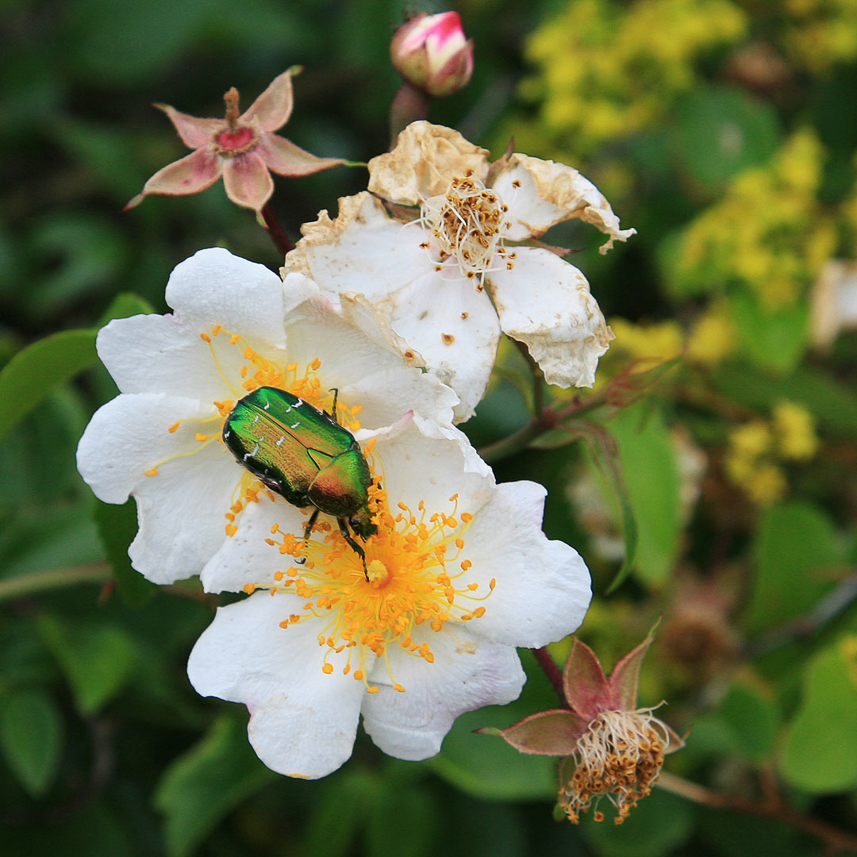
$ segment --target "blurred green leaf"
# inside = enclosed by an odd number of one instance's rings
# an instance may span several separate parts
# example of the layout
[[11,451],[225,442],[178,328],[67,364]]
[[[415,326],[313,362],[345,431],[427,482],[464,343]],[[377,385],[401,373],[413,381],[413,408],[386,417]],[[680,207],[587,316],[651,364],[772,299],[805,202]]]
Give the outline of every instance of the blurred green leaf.
[[598,854],[610,857],[658,857],[670,854],[692,835],[696,809],[687,801],[657,788],[635,808],[621,826],[614,825],[608,809],[604,823],[596,823],[584,815],[581,824],[583,835],[595,848]]
[[385,778],[377,800],[372,804],[366,831],[366,857],[424,857],[433,851],[433,835],[440,826],[439,810],[429,791],[415,787],[404,788],[392,778]]
[[606,488],[618,504],[620,510],[624,543],[624,557],[622,565],[608,588],[607,593],[612,592],[621,585],[633,569],[637,553],[639,534],[637,521],[619,460],[619,450],[615,439],[606,428],[583,421],[569,423],[568,428],[579,433],[587,442],[591,459],[606,484]]
[[132,567],[128,551],[129,546],[136,535],[138,526],[136,503],[133,498],[120,505],[108,504],[96,499],[93,514],[100,539],[112,568],[117,590],[124,602],[132,606],[141,606],[149,602],[158,590],[157,585],[150,582]]
[[59,765],[63,739],[63,721],[54,700],[44,691],[33,688],[13,688],[4,692],[0,705],[0,745],[7,763],[22,785],[32,796],[39,797],[49,789],[55,777]]
[[809,308],[803,301],[790,306],[776,309],[765,309],[753,296],[742,294],[729,298],[732,314],[743,350],[753,363],[760,368],[779,374],[786,374],[794,371],[801,359],[808,343],[809,329]]
[[668,126],[668,134],[678,159],[694,182],[709,192],[721,191],[734,175],[746,168],[766,162],[776,150],[781,136],[776,112],[770,104],[754,98],[742,90],[724,87],[700,87],[689,92],[679,104],[674,120]]
[[269,782],[276,780],[278,775],[264,766],[254,753],[247,739],[246,725],[231,715],[223,715],[216,720],[204,738],[194,747],[171,764],[162,777],[155,795],[155,806],[165,815],[165,835],[168,853],[174,857],[182,857],[192,852],[220,820],[240,802]]
[[42,401],[50,391],[94,364],[97,358],[95,347],[96,330],[71,330],[57,333],[40,340],[25,348],[13,357],[0,373],[0,440],[19,421]]
[[801,706],[787,728],[779,766],[782,774],[790,783],[806,791],[822,793],[844,791],[857,788],[857,662],[857,636],[850,636],[840,640],[820,653],[809,665],[804,682],[804,695]]
[[802,367],[789,377],[772,377],[760,374],[749,367],[730,364],[718,370],[713,376],[717,387],[726,395],[739,404],[759,409],[771,410],[776,403],[784,399],[804,405],[810,410],[825,430],[840,436],[852,438],[857,434],[857,396],[851,389],[813,367]]
[[[772,753],[779,723],[778,709],[771,695],[763,693],[761,689],[746,682],[738,681],[733,683],[721,705],[706,718],[717,722],[724,743],[720,748],[721,753],[734,753],[754,763],[760,764],[767,761]],[[696,725],[691,735],[696,737]]]
[[32,318],[40,320],[57,318],[66,309],[105,290],[108,285],[117,278],[126,261],[127,249],[124,238],[112,218],[81,210],[52,214],[35,224],[31,233],[30,256],[39,261],[34,281],[23,296],[28,313]]
[[659,588],[665,584],[673,570],[678,550],[681,525],[679,513],[679,480],[674,446],[660,413],[653,411],[647,412],[648,405],[642,403],[619,411],[608,424],[619,445],[621,466],[639,534],[635,572],[639,580],[649,587]]
[[378,776],[360,768],[353,767],[342,771],[328,781],[322,798],[314,803],[308,824],[305,843],[307,852],[315,857],[340,857],[351,852],[353,844],[368,818],[372,806],[380,802],[382,783]]
[[112,625],[76,622],[44,613],[38,620],[39,633],[56,658],[73,692],[78,710],[85,716],[92,716],[120,692],[130,678],[136,664],[136,648],[133,640],[122,628]]
[[836,567],[844,558],[835,527],[822,511],[808,504],[795,502],[768,510],[762,518],[753,548],[755,571],[753,590],[747,610],[746,622],[749,629],[757,633],[804,617],[823,596],[835,586],[837,579]]
[[[67,382],[76,375],[95,364],[97,360],[95,345],[97,328],[64,331],[48,336],[29,345],[16,354],[0,372],[0,439],[27,414],[41,403],[51,390]],[[149,311],[149,306],[142,298],[126,293],[119,293],[103,316],[103,324],[112,319]]]
[[520,754],[501,739],[474,734],[474,730],[487,726],[504,728],[531,712],[513,706],[487,707],[460,716],[445,739],[441,753],[425,763],[436,773],[458,788],[476,797],[501,800],[553,799],[556,795],[556,760],[549,757]]

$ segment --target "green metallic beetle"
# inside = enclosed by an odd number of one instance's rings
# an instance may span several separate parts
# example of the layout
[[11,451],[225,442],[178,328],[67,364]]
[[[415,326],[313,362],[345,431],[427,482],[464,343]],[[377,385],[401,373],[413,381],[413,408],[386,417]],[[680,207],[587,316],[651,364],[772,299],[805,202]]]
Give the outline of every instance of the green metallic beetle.
[[[363,540],[378,532],[368,507],[369,497],[368,491],[372,478],[365,456],[351,433],[337,422],[334,417],[286,391],[271,387],[261,387],[239,400],[224,422],[222,439],[241,465],[296,507],[315,507],[305,527],[304,537],[306,541],[320,512],[336,517],[342,536],[365,564],[365,551],[353,538],[349,529]],[[332,409],[335,414],[336,395]]]

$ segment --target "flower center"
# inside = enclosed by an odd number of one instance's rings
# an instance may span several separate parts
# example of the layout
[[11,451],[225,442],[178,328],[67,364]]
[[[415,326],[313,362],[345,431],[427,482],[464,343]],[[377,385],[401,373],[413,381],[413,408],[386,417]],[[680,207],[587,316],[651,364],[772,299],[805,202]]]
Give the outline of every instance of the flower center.
[[[223,424],[239,399],[263,386],[275,387],[292,393],[320,410],[332,410],[333,392],[323,389],[317,373],[322,363],[317,357],[301,370],[297,362],[282,366],[254,349],[242,335],[226,332],[218,324],[208,332],[201,333],[200,338],[207,343],[215,366],[232,398],[212,403],[218,413],[206,418],[187,418],[176,422],[167,429],[170,434],[185,433],[187,442],[184,449],[164,459],[144,474],[149,477],[157,476],[161,468],[172,460],[192,455],[213,442],[222,442]],[[225,533],[231,537],[237,532],[237,518],[250,502],[258,502],[260,495],[267,496],[273,503],[274,495],[265,485],[248,471],[241,469],[226,517]],[[357,417],[362,406],[349,407],[338,397],[336,405],[336,420],[352,432],[362,427]]]
[[233,87],[224,94],[224,100],[226,108],[225,119],[227,126],[226,130],[217,132],[214,136],[212,142],[219,155],[225,157],[234,157],[255,148],[259,140],[259,133],[251,127],[239,124],[239,91]]
[[259,136],[254,130],[246,126],[239,126],[234,130],[225,130],[215,135],[214,143],[220,155],[226,157],[233,157],[254,148],[258,142]]
[[[593,800],[597,803],[604,795],[614,804],[618,813],[613,821],[620,825],[640,800],[648,795],[661,770],[669,737],[662,723],[652,716],[651,710],[642,709],[637,711],[607,711],[600,714],[591,722],[588,729],[579,739],[573,759],[577,763],[574,772],[560,794],[560,802],[572,822],[577,823],[581,813],[586,812]],[[603,813],[595,812],[595,820],[603,821]]]
[[[439,266],[449,258],[453,258],[462,274],[471,279],[479,277],[477,288],[482,291],[485,274],[497,269],[497,256],[501,257],[503,265],[508,269],[513,268],[514,253],[508,254],[503,244],[502,232],[512,225],[504,219],[508,208],[493,189],[488,188],[468,170],[464,177],[454,177],[445,193],[427,199],[422,203],[419,222],[432,233],[439,256]],[[421,245],[428,250],[431,245],[427,242]]]
[[322,621],[318,644],[326,648],[322,672],[333,674],[335,661],[345,674],[364,682],[369,693],[378,693],[378,686],[369,684],[367,675],[378,659],[384,658],[392,687],[402,693],[405,689],[393,679],[387,651],[392,645],[409,655],[433,664],[434,658],[429,642],[415,642],[413,637],[421,625],[439,633],[448,621],[465,622],[482,616],[486,609],[473,603],[487,599],[494,587],[493,579],[486,594],[476,594],[480,584],[464,582],[472,563],[462,557],[465,544],[463,536],[473,516],[465,512],[458,515],[458,496],[450,497],[451,513],[438,512],[429,515],[422,501],[415,512],[400,502],[395,515],[389,509],[385,492],[377,485],[377,478],[370,488],[370,511],[379,531],[364,541],[366,566],[328,521],[318,524],[315,529],[324,535],[306,543],[274,526],[268,542],[286,556],[306,557],[306,564],[273,573],[274,583],[247,584],[244,591],[249,594],[259,588],[276,593],[289,591],[304,599],[303,610],[279,622],[282,629],[310,619]]

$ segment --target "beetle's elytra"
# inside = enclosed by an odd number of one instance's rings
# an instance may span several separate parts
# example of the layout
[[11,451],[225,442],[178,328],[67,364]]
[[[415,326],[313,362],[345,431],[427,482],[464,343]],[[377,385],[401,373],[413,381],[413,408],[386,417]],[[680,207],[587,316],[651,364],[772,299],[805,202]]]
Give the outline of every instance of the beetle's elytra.
[[355,542],[348,528],[363,539],[378,532],[368,509],[368,491],[372,478],[365,456],[352,434],[331,416],[286,391],[271,387],[261,387],[239,400],[224,422],[223,441],[242,465],[271,489],[297,507],[315,507],[304,532],[307,538],[320,511],[337,518],[343,536],[349,544],[365,561],[363,549]]

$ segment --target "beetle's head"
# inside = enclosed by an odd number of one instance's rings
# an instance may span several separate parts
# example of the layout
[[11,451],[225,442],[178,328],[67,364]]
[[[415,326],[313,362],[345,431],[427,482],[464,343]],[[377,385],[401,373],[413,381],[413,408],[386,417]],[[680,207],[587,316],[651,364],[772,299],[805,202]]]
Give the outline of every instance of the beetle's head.
[[371,521],[371,513],[367,507],[363,507],[356,512],[353,516],[349,518],[349,524],[354,533],[365,539],[377,533],[377,526]]

